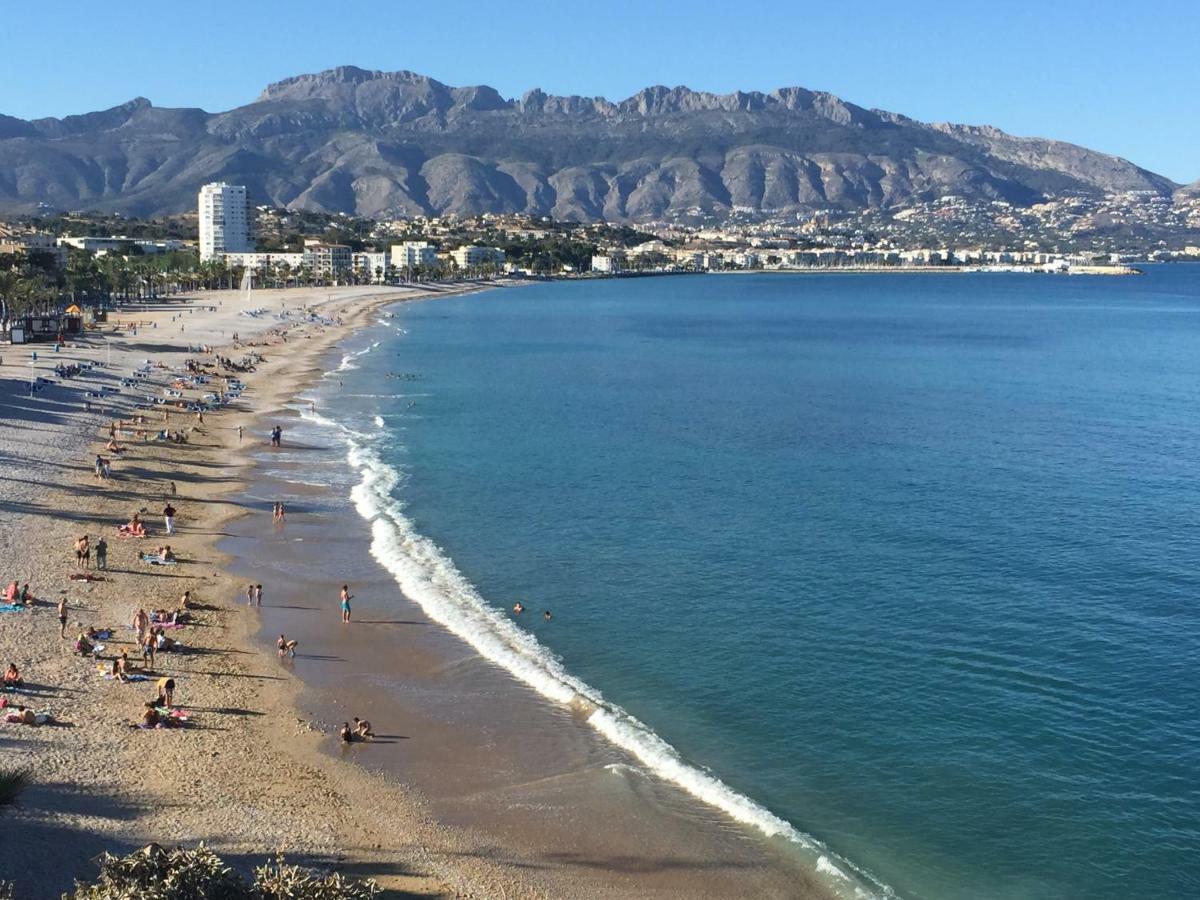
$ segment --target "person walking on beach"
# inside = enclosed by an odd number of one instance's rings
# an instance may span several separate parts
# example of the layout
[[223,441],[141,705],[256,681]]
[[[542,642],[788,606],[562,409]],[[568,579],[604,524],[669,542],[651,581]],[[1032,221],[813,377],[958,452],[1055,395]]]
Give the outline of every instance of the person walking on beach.
[[100,536],[95,546],[95,561],[97,570],[107,570],[107,552],[108,546],[103,536]]
[[255,586],[254,584],[248,585],[246,590],[247,602],[247,606],[253,606],[254,602]]
[[168,502],[162,511],[167,536],[174,534],[174,520],[176,513],[176,509]]
[[237,430],[238,442],[241,443],[243,438],[244,429],[242,425],[238,425]]
[[65,631],[68,618],[68,609],[66,596],[60,599],[58,606],[58,613],[60,624],[60,638],[65,638]]
[[256,584],[254,591],[254,596],[255,604],[258,608],[262,606],[263,594],[263,584]]
[[277,448],[281,446],[281,442],[282,428],[279,426],[273,426],[271,433],[271,446]]
[[342,623],[349,623],[351,618],[351,612],[350,601],[352,597],[348,590],[348,585],[343,585],[340,594],[340,600]]

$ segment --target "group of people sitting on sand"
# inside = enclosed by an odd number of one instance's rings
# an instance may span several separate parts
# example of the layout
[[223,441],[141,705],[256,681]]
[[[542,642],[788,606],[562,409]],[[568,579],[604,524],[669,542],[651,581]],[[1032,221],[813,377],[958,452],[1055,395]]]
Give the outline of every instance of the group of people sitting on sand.
[[173,563],[178,561],[178,560],[170,544],[157,547],[154,553],[143,553],[140,557],[145,561],[155,561],[161,563]]
[[29,582],[25,582],[22,587],[17,580],[13,580],[8,586],[4,596],[4,600],[5,604],[11,607],[30,607],[35,604],[36,598],[32,595]]
[[374,735],[370,722],[364,719],[353,717],[353,728],[350,723],[344,722],[340,731],[340,737],[343,743],[348,743],[366,740],[375,736]]
[[147,531],[144,523],[140,518],[140,514],[136,511],[128,523],[117,527],[118,532],[123,536],[143,538],[147,536]]

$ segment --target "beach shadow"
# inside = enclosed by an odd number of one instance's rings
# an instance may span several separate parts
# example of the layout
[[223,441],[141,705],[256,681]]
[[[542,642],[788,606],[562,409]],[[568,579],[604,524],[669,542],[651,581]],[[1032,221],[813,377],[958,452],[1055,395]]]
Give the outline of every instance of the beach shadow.
[[299,654],[299,652],[295,658],[322,661],[344,661],[344,657],[330,655],[316,654]]

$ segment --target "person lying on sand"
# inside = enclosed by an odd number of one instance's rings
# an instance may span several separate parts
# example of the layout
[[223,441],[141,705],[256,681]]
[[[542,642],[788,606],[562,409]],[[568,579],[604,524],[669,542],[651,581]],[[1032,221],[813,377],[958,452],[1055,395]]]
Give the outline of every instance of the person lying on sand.
[[23,706],[18,706],[15,713],[9,713],[4,717],[7,722],[20,724],[33,725],[37,724],[37,718],[33,711]]
[[106,443],[106,451],[114,453],[120,453],[124,452],[124,448],[118,444],[114,437]]
[[23,686],[24,682],[15,663],[10,662],[3,676],[3,685],[5,690],[14,690]]
[[280,634],[277,643],[278,654],[281,659],[286,655],[294,657],[296,648],[299,643],[295,640],[287,640],[284,634]]

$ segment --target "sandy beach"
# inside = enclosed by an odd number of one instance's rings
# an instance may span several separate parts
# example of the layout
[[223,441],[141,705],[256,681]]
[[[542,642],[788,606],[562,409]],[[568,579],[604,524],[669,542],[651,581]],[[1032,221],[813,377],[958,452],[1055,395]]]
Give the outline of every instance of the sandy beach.
[[[600,789],[594,775],[611,757],[582,766],[597,746],[571,714],[518,692],[494,693],[494,678],[464,645],[433,629],[413,629],[402,661],[389,651],[395,632],[363,629],[333,650],[319,648],[325,628],[286,610],[307,585],[280,578],[262,612],[237,604],[257,554],[277,552],[259,533],[265,513],[244,492],[254,474],[250,450],[265,446],[270,425],[289,422],[286,404],[320,375],[334,347],[387,304],[430,295],[390,287],[203,293],[125,310],[100,330],[54,352],[52,345],[4,348],[0,368],[0,479],[4,528],[0,535],[0,580],[29,582],[37,603],[29,610],[0,613],[0,661],[16,663],[27,685],[6,700],[48,714],[45,725],[0,724],[6,766],[31,765],[34,782],[7,813],[0,878],[14,880],[18,897],[52,897],[96,873],[95,856],[159,843],[209,844],[246,869],[281,850],[294,862],[376,879],[391,896],[819,896],[813,883],[742,829],[680,803],[673,793],[631,780],[623,794]],[[296,671],[280,664],[268,637],[282,628],[301,639],[311,659],[354,659],[385,685],[403,678],[427,684],[453,668],[457,681],[426,706],[392,699],[385,689],[362,695],[377,729],[437,736],[395,752],[382,741],[376,757],[347,759],[337,753],[336,716],[355,714],[353,674],[332,664],[319,674],[300,654]],[[174,387],[189,358],[213,370],[214,353],[195,352],[201,344],[233,360],[261,353],[240,397],[203,418],[178,410],[164,424],[161,404],[137,411],[143,398],[195,399],[213,385]],[[137,608],[175,610],[185,589],[196,605],[186,626],[169,632],[185,649],[159,654],[145,680],[109,681],[99,669],[124,649],[140,677],[142,661],[130,623]],[[512,715],[533,726],[530,735],[554,736],[565,764],[545,779],[521,764],[520,747],[495,747],[492,723]],[[175,703],[189,715],[183,728],[135,728],[162,675],[176,679]],[[85,534],[108,542],[108,567],[91,582],[75,581],[74,541]],[[99,662],[73,652],[74,638],[87,626],[113,630]],[[146,539],[120,539],[116,527],[139,511],[151,530]],[[110,423],[140,414],[149,421],[119,432],[120,453],[106,452]],[[148,565],[139,556],[168,543],[180,560],[175,566]],[[159,428],[189,431],[187,444],[148,440]],[[55,378],[55,364],[96,364],[72,379]],[[165,537],[161,511],[168,502],[178,510],[175,534]],[[97,452],[111,459],[111,479],[97,478],[92,469]],[[468,700],[471,677],[491,679],[492,688]],[[360,545],[349,565],[358,573],[372,565]],[[65,596],[69,618],[62,638],[56,606]],[[37,375],[53,381],[30,397],[27,382]],[[629,818],[596,830],[596,816]],[[141,367],[145,377],[133,385],[121,383]]]

